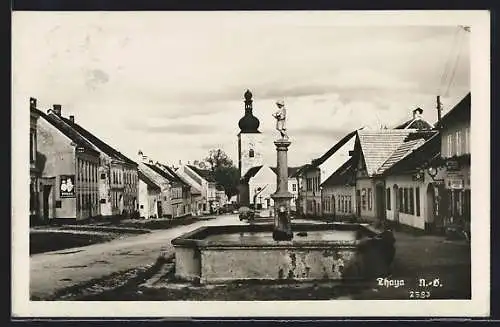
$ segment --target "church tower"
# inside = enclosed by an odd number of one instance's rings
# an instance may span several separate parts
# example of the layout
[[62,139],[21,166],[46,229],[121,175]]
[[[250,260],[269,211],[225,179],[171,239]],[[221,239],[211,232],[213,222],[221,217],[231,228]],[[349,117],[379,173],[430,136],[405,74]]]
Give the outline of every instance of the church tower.
[[238,124],[240,129],[238,136],[238,160],[239,164],[240,178],[244,176],[249,169],[256,166],[261,166],[263,163],[262,147],[263,149],[263,136],[258,129],[260,124],[259,120],[253,115],[252,101],[252,93],[248,90],[244,94],[245,102],[244,100],[245,108],[245,115],[240,119]]

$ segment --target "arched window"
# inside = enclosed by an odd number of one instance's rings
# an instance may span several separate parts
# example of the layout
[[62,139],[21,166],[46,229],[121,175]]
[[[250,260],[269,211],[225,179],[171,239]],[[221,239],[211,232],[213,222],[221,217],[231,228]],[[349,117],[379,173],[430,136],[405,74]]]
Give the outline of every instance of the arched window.
[[250,158],[254,157],[255,153],[254,155],[254,151],[255,150],[251,149],[249,151],[249,157],[252,157]]

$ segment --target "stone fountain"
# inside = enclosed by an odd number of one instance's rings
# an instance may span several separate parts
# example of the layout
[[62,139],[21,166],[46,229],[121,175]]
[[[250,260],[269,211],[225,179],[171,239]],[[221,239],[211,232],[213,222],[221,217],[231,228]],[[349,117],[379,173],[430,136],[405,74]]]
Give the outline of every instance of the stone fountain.
[[[290,200],[293,196],[288,190],[288,175],[287,153],[290,143],[286,130],[286,111],[283,101],[277,101],[278,110],[273,115],[276,119],[276,128],[281,136],[274,142],[277,152],[277,190],[273,195],[275,215],[273,224],[258,224],[202,227],[172,240],[175,250],[175,275],[178,279],[203,283],[222,283],[234,281],[265,280],[278,281],[282,280],[301,281],[336,280],[382,277],[387,274],[394,248],[394,239],[390,233],[378,231],[365,224],[326,223],[322,224],[312,223],[291,224],[290,215]],[[292,230],[297,232],[295,239]]]

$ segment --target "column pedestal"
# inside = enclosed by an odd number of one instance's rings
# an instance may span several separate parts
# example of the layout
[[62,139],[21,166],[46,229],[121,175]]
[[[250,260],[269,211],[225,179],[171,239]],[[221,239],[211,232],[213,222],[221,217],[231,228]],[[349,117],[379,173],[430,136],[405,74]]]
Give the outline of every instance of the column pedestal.
[[276,241],[285,241],[293,239],[293,234],[291,229],[290,206],[290,200],[294,197],[288,190],[288,173],[287,154],[288,148],[291,143],[288,139],[279,139],[274,142],[277,152],[277,192],[271,195],[274,202],[274,220],[273,239]]

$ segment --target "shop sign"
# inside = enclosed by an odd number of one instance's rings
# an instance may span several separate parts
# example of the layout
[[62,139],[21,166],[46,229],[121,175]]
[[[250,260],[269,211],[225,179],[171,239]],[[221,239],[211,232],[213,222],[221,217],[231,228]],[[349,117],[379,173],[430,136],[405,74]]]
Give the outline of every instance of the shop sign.
[[445,162],[446,168],[446,169],[450,171],[455,171],[460,169],[458,161],[454,160],[449,160]]
[[75,196],[75,175],[61,175],[60,178],[60,183],[59,187],[60,193],[60,198],[74,198]]
[[464,180],[460,178],[452,178],[448,180],[448,187],[451,189],[463,189],[464,187]]

